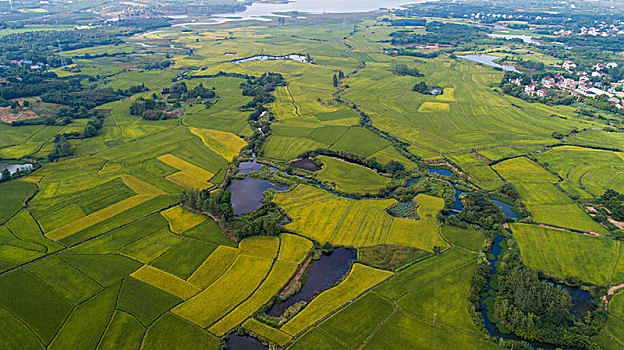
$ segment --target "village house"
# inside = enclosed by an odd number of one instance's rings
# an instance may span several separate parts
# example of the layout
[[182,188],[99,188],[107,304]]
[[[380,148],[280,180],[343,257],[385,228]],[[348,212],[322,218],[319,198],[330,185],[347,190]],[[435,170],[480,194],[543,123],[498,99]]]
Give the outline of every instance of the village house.
[[563,63],[562,68],[563,68],[569,71],[573,70],[573,69],[577,68],[577,65],[573,62],[569,60],[567,60]]

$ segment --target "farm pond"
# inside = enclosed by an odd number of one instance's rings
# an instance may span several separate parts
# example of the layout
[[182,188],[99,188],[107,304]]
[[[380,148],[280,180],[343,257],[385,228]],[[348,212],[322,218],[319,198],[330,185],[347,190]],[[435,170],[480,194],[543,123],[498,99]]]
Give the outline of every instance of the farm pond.
[[260,341],[252,337],[243,335],[243,336],[239,335],[236,333],[232,333],[228,337],[226,345],[226,349],[231,350],[261,350],[268,349]]
[[312,264],[305,273],[302,279],[303,286],[300,291],[288,299],[282,302],[275,303],[269,311],[268,314],[272,316],[280,316],[289,307],[301,301],[307,300],[319,293],[330,287],[342,278],[350,270],[351,262],[357,260],[357,251],[349,249],[335,249],[329,254],[323,254],[320,259]]
[[288,190],[288,186],[275,184],[267,180],[254,178],[248,175],[253,172],[258,171],[263,164],[259,163],[254,159],[253,161],[241,162],[239,165],[239,171],[236,175],[241,174],[247,175],[244,179],[233,179],[227,188],[231,193],[231,197],[232,207],[235,215],[239,216],[249,214],[261,206],[264,198],[264,192],[271,188],[280,191]]

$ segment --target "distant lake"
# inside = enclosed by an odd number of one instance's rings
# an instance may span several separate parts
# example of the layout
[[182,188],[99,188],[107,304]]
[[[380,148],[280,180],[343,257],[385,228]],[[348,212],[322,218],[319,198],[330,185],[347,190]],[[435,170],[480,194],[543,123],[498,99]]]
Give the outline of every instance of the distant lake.
[[521,35],[501,34],[486,34],[490,37],[497,38],[503,38],[508,40],[515,39],[522,39],[524,43],[537,45],[541,45],[541,43],[533,39],[533,37],[525,35]]
[[404,5],[423,2],[423,0],[341,0],[295,0],[290,2],[282,4],[278,4],[255,2],[244,11],[213,16],[215,22],[194,22],[177,24],[173,26],[185,27],[195,25],[216,24],[234,20],[255,20],[268,21],[264,16],[274,16],[274,13],[295,11],[315,14],[330,13],[342,13],[365,12],[373,11],[381,9],[397,8]]
[[459,57],[475,62],[494,67],[498,67],[506,71],[520,72],[513,66],[507,65],[501,65],[493,61],[497,60],[501,58],[496,56],[490,55],[464,55]]

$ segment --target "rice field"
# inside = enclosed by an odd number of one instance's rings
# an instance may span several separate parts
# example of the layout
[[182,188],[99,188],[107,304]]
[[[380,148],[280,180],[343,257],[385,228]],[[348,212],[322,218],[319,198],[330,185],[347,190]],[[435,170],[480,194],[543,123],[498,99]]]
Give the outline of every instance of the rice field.
[[[484,190],[495,190],[506,182],[513,184],[531,215],[532,224],[510,224],[524,263],[548,275],[580,277],[585,282],[606,286],[624,283],[624,263],[620,242],[606,237],[612,234],[586,214],[576,199],[591,200],[610,188],[624,193],[624,139],[620,133],[603,131],[603,119],[581,117],[572,106],[549,106],[502,95],[496,87],[503,73],[443,54],[431,59],[382,54],[395,28],[370,18],[358,23],[354,16],[347,27],[341,23],[302,25],[290,18],[286,27],[260,22],[244,30],[235,23],[184,30],[164,28],[143,38],[135,36],[127,40],[158,44],[152,49],[164,58],[170,44],[194,49],[193,55],[173,54],[171,69],[143,70],[153,54],[133,44],[103,45],[66,52],[71,56],[116,54],[112,56],[73,59],[79,73],[53,69],[60,76],[84,75],[83,84],[119,90],[142,84],[150,90],[95,108],[107,115],[97,136],[70,140],[73,155],[47,163],[57,133],[81,133],[89,119],[78,118],[65,125],[32,125],[15,127],[0,123],[0,159],[36,158],[42,167],[24,178],[0,183],[0,349],[216,349],[239,324],[261,338],[290,349],[387,349],[496,348],[474,324],[466,304],[476,261],[485,241],[483,231],[440,224],[437,219],[445,200],[421,193],[413,199],[418,205],[418,220],[393,217],[385,210],[397,200],[339,196],[316,186],[300,184],[288,191],[276,193],[273,200],[292,219],[279,236],[256,236],[234,243],[213,220],[177,205],[182,189],[212,189],[226,180],[226,171],[257,130],[243,106],[253,99],[241,93],[242,76],[279,72],[288,84],[271,91],[276,101],[265,105],[271,118],[270,135],[256,150],[259,156],[281,162],[320,147],[381,162],[398,161],[419,177],[423,165],[405,158],[391,142],[363,127],[355,106],[369,117],[371,126],[409,144],[409,152],[430,159],[445,159],[459,166],[473,184]],[[383,245],[405,249],[418,248],[424,257],[401,267],[394,273],[355,263],[344,279],[312,298],[304,308],[279,329],[262,322],[256,314],[289,282],[299,266],[323,243],[356,248]],[[148,121],[129,113],[133,98],[158,94],[180,77],[191,89],[200,83],[217,93],[212,105],[189,99],[167,120]],[[331,157],[317,156],[324,166],[316,175],[320,181],[332,183],[339,192],[357,194],[376,193],[395,180],[368,168]],[[624,340],[624,309],[620,292],[610,301],[607,325],[594,340],[606,348]],[[392,67],[400,62],[418,68],[427,84],[443,88],[442,96],[413,93],[414,78],[392,74]],[[260,52],[271,54],[310,53],[314,64],[289,61],[258,61],[235,65],[226,60],[251,56]],[[540,227],[536,223],[599,233],[599,237]],[[32,111],[52,116],[60,106],[42,103]],[[338,94],[331,77],[340,70],[347,74]],[[553,138],[553,132],[565,133],[578,129],[563,142]],[[220,71],[242,75],[205,78]],[[0,35],[24,29],[4,29]],[[423,27],[408,28],[422,34]]]
[[367,168],[338,159],[324,156],[317,157],[324,165],[323,169],[318,173],[317,177],[323,181],[328,181],[336,184],[336,188],[341,191],[349,193],[373,193],[377,192],[391,181],[390,178],[382,176],[375,171]]
[[576,276],[591,283],[602,285],[614,284],[624,281],[623,267],[615,263],[620,261],[617,247],[618,243],[611,239],[595,237],[581,234],[550,229],[528,224],[512,224],[511,228],[518,242],[523,259],[526,265],[554,276]]
[[[396,200],[379,200],[367,199],[357,200],[339,197],[313,187],[300,185],[293,191],[277,193],[273,200],[285,210],[294,221],[286,225],[288,229],[321,242],[328,241],[332,243],[358,247],[384,243],[404,245],[431,251],[435,245],[446,246],[445,242],[441,239],[438,233],[438,223],[436,215],[443,207],[445,202],[441,199],[425,195],[418,195],[415,200],[420,206],[418,210],[421,220],[398,219],[393,217],[384,210],[393,204]],[[330,216],[325,214],[330,212],[334,214]]]
[[174,233],[181,234],[204,222],[208,218],[204,215],[195,213],[181,206],[177,206],[170,209],[161,212],[161,215],[168,221],[170,230]]

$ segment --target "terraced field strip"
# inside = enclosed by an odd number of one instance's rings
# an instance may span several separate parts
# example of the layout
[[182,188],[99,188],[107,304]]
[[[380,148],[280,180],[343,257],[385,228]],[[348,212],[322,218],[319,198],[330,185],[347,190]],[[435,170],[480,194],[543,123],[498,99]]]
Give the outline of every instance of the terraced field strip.
[[47,238],[57,241],[70,236],[103,221],[128,210],[157,197],[157,195],[137,195],[126,199],[79,219],[64,225],[45,234]]
[[214,175],[214,174],[186,161],[179,158],[171,154],[167,154],[157,157],[158,160],[176,169],[181,171],[165,177],[170,181],[188,188],[193,189],[210,187],[208,182]]
[[139,195],[150,195],[148,194],[157,195],[162,195],[167,194],[158,188],[139,179],[131,175],[122,175],[121,177],[124,183],[132,190]]
[[218,246],[202,264],[187,280],[189,282],[203,289],[206,288],[214,282],[228,270],[239,254],[239,250],[235,248],[224,246]]
[[135,278],[183,299],[188,299],[200,292],[200,288],[174,275],[148,265],[142,267],[130,275]]
[[269,326],[256,320],[252,318],[244,322],[242,326],[250,331],[259,335],[264,338],[269,340],[281,346],[286,345],[292,338],[291,336],[284,332],[278,329]]
[[380,270],[359,264],[354,264],[349,274],[345,280],[338,285],[322,293],[314,299],[298,314],[284,325],[281,330],[291,335],[297,335],[336,309],[345,304],[351,302],[358,296],[367,290],[380,283],[392,275],[391,272]]
[[[296,271],[299,263],[301,263],[313,245],[311,241],[301,237],[289,234],[282,234],[278,258],[275,262],[269,274],[259,287],[250,297],[221,319],[208,330],[218,336],[222,336],[230,330],[241,323],[266,303],[285,286]],[[249,251],[250,247],[242,247],[242,252]],[[254,241],[249,238],[241,242]],[[259,243],[263,245],[261,241],[256,240],[255,244]]]
[[209,326],[231,311],[231,310],[249,297],[265,278],[269,272],[273,263],[273,259],[262,258],[254,256],[243,255],[239,255],[230,268],[216,281],[197,295],[172,309],[173,313],[186,319],[204,328]]
[[298,265],[293,263],[280,261],[276,261],[273,266],[268,276],[256,291],[246,300],[222,318],[207,330],[218,336],[222,336],[241,323],[259,309],[283,288],[297,269]]

